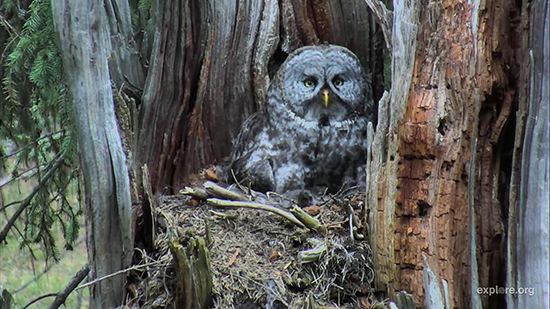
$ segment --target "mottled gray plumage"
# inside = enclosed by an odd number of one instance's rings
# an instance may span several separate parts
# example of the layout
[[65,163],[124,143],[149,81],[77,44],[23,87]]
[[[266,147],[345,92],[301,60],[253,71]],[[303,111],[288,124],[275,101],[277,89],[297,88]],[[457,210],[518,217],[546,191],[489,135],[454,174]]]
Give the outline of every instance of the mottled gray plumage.
[[[365,178],[364,165],[366,161],[366,130],[368,121],[373,121],[373,103],[370,82],[365,74],[357,57],[346,48],[333,45],[303,47],[293,52],[283,64],[272,81],[268,90],[265,108],[253,115],[245,121],[238,136],[235,141],[229,168],[233,169],[238,180],[247,179],[254,190],[265,192],[274,191],[279,193],[294,192],[306,189],[313,190],[324,187],[339,188],[345,180],[349,184],[364,184]],[[325,98],[328,94],[328,105],[325,105]],[[228,176],[230,182],[234,177]]]

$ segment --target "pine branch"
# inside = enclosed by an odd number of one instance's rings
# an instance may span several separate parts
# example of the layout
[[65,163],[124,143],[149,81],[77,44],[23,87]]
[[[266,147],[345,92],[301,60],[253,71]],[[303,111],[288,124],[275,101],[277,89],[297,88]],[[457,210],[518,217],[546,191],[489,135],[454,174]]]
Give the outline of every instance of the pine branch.
[[[35,142],[35,141],[34,141],[30,143],[17,150],[12,153],[0,157],[0,159],[5,159],[13,156],[23,151],[32,146]],[[36,142],[40,140],[51,137],[54,135],[62,133],[65,133],[66,131],[67,130],[63,129],[61,130],[44,135],[41,136],[37,139],[36,140]]]
[[62,164],[65,158],[65,154],[61,154],[55,159],[55,163],[50,163],[50,167],[47,172],[42,179],[42,180],[33,190],[22,202],[17,210],[12,216],[5,226],[0,235],[0,243],[4,242],[8,232],[24,210],[31,202],[34,197],[39,191],[43,187],[59,168]]

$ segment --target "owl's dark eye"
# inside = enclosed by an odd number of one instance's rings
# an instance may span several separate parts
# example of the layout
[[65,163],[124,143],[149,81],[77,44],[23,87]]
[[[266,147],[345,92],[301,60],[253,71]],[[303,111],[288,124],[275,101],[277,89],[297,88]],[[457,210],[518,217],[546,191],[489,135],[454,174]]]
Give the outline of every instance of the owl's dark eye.
[[303,82],[306,87],[310,88],[315,86],[316,85],[316,81],[312,79],[307,79]]
[[333,84],[338,87],[343,85],[344,84],[344,80],[340,77],[335,77],[333,80]]

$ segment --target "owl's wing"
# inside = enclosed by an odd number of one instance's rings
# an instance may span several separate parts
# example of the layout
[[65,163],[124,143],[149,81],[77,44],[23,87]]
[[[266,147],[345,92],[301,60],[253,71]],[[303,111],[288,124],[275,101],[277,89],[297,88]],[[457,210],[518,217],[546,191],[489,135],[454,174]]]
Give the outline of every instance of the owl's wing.
[[243,185],[250,185],[254,190],[263,192],[275,190],[275,182],[273,172],[273,168],[271,165],[270,154],[272,146],[269,142],[268,136],[270,128],[269,126],[267,112],[263,110],[254,114],[243,123],[241,130],[234,142],[233,149],[231,156],[231,162],[226,173],[228,182],[233,183],[237,178],[237,181],[247,180]]
[[261,132],[264,131],[267,124],[265,111],[258,111],[245,120],[241,127],[239,134],[233,142],[233,150],[231,156],[231,160],[232,164],[237,160],[245,156],[250,152],[259,146],[261,142],[260,137]]

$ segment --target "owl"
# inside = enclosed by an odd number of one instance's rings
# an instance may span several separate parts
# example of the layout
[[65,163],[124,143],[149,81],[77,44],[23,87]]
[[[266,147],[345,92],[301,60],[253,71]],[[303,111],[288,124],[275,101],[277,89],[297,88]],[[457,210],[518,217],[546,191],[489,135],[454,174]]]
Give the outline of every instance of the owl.
[[270,191],[283,194],[305,190],[313,192],[321,192],[328,188],[331,192],[339,189],[344,183],[361,185],[365,184],[366,140],[367,123],[374,120],[372,93],[369,79],[363,70],[357,57],[346,48],[334,45],[304,46],[290,54],[270,83],[265,102],[265,108],[250,116],[243,124],[240,132],[234,142],[229,167],[228,182],[239,181],[257,191],[266,192]]

